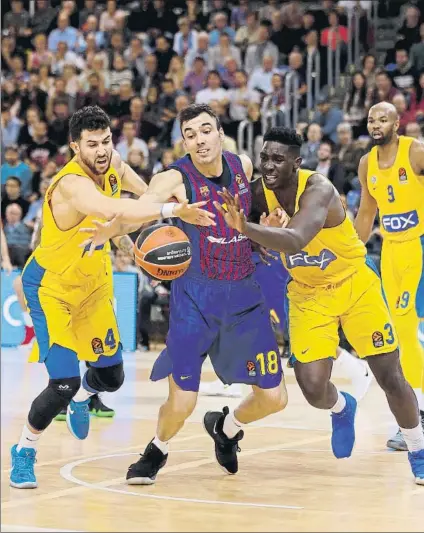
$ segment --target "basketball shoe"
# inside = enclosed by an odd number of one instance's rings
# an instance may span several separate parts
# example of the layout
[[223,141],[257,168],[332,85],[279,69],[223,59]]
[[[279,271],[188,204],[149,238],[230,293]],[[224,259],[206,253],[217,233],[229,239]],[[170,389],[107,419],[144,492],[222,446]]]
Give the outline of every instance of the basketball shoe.
[[238,443],[244,436],[243,430],[240,430],[231,440],[223,431],[224,418],[230,413],[228,407],[224,407],[222,413],[210,411],[205,414],[203,424],[205,429],[215,442],[215,453],[217,462],[225,472],[232,475],[237,473],[238,469],[238,461],[237,454],[240,450]]
[[76,402],[72,399],[67,409],[66,420],[68,428],[72,435],[76,438],[80,440],[84,440],[88,435],[90,422],[89,409],[89,403],[90,399],[80,402]]
[[114,409],[107,407],[102,401],[100,394],[95,394],[90,397],[89,406],[89,411],[92,415],[103,418],[111,418],[115,416],[115,413]]
[[346,392],[340,392],[346,398],[346,404],[343,410],[339,413],[331,413],[332,423],[332,437],[331,442],[333,452],[336,458],[345,458],[350,457],[352,452],[355,441],[355,429],[354,424],[357,407],[357,402],[355,398]]
[[[399,427],[397,434],[391,438],[387,441],[386,446],[391,449],[398,451],[408,451],[407,445],[401,431]],[[420,418],[422,427],[424,433],[424,411],[420,409]]]
[[37,488],[38,486],[34,471],[34,466],[36,459],[36,450],[32,448],[23,448],[17,453],[17,444],[11,447],[11,458],[12,468],[10,474],[10,486],[23,489],[30,488]]
[[412,470],[415,480],[416,484],[424,485],[424,449],[417,451],[408,453],[408,457]]
[[127,484],[132,485],[150,485],[155,483],[157,474],[161,468],[163,468],[167,462],[168,454],[163,454],[161,450],[151,441],[147,446],[143,454],[141,454],[141,458],[135,463],[130,465],[126,476]]

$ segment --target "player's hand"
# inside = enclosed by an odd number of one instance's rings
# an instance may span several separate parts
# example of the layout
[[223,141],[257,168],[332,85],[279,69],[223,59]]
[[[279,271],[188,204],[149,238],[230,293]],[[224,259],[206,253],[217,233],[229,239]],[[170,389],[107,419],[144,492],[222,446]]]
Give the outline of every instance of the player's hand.
[[216,226],[214,219],[216,215],[206,210],[200,209],[209,202],[203,201],[191,204],[188,203],[188,199],[175,206],[173,214],[181,219],[185,222],[195,225],[204,226]]
[[264,226],[271,227],[275,227],[282,228],[286,227],[290,220],[289,216],[287,214],[284,210],[280,208],[275,208],[267,217],[266,213],[263,213],[260,218],[260,224]]
[[9,259],[8,258],[4,258],[3,260],[2,258],[1,265],[2,269],[8,274],[6,275],[10,275],[13,270],[13,266]]
[[226,209],[220,203],[215,201],[214,204],[216,208],[224,218],[227,224],[227,225],[241,233],[245,232],[247,224],[247,220],[243,209],[241,208],[239,196],[237,194],[234,198],[225,187],[223,191],[217,193],[221,196],[225,203]]
[[91,256],[95,250],[97,246],[100,246],[104,244],[114,237],[120,234],[121,226],[121,221],[122,215],[117,215],[112,219],[104,223],[94,220],[93,223],[95,227],[87,228],[80,228],[79,232],[90,234],[90,237],[79,245],[80,248],[85,248],[89,245],[88,256]]

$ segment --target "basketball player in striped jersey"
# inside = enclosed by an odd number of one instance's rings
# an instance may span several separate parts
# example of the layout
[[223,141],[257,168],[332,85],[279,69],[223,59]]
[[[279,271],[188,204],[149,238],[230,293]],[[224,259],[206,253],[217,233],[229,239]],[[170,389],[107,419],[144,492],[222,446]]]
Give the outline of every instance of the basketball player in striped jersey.
[[[171,288],[170,321],[165,350],[160,354],[153,367],[151,377],[153,381],[168,378],[169,398],[160,408],[156,434],[138,461],[129,467],[126,478],[129,484],[153,484],[159,471],[168,459],[168,442],[177,434],[193,411],[197,401],[202,365],[208,353],[216,373],[224,383],[244,383],[252,386],[252,393],[232,412],[225,406],[222,412],[206,413],[205,428],[214,441],[216,460],[229,475],[238,472],[238,445],[244,434],[243,426],[285,408],[287,399],[278,347],[272,328],[269,313],[260,288],[253,278],[254,266],[250,241],[242,234],[227,227],[214,205],[224,187],[239,195],[244,209],[249,213],[251,206],[250,179],[252,175],[252,163],[247,156],[238,156],[230,152],[223,152],[224,133],[217,116],[209,106],[202,104],[193,104],[180,113],[180,124],[187,155],[173,163],[167,170],[154,176],[149,184],[148,193],[156,195],[159,201],[175,196],[180,202],[209,200],[205,208],[216,215],[216,226],[198,227],[178,223],[190,238],[193,252],[191,265],[183,276],[173,281]],[[126,230],[112,224],[94,235],[92,246]]]
[[[416,483],[424,486],[424,440],[416,398],[400,367],[397,337],[387,305],[382,294],[381,281],[373,265],[366,259],[366,249],[345,211],[339,195],[330,181],[319,173],[300,169],[300,151],[302,140],[295,131],[285,128],[273,128],[264,135],[264,144],[260,154],[262,179],[255,189],[253,201],[263,211],[270,213],[277,207],[283,208],[291,220],[286,227],[271,227],[248,222],[239,198],[226,191],[215,205],[230,227],[263,246],[278,251],[291,277],[287,287],[289,332],[291,356],[297,380],[307,401],[314,407],[331,411],[333,429],[331,442],[334,455],[338,458],[350,457],[355,441],[355,429],[354,424],[357,402],[349,393],[339,391],[330,380],[333,362],[338,344],[338,329],[340,325],[359,357],[366,359],[378,383],[385,393],[391,410],[400,426],[409,450],[408,457]],[[226,209],[220,204],[225,201]]]
[[[424,336],[424,144],[412,138],[398,135],[399,119],[396,109],[392,104],[383,102],[371,107],[368,117],[368,130],[374,144],[370,152],[362,157],[359,167],[359,177],[362,185],[361,200],[355,226],[362,241],[367,242],[372,230],[378,209],[380,218],[380,230],[383,237],[381,268],[384,292],[399,336],[401,365],[406,378],[416,394],[421,412],[422,425],[424,430],[424,339],[420,344],[419,335]],[[396,450],[407,450],[407,446],[401,430],[387,442],[387,446]]]
[[[9,485],[16,488],[37,488],[34,470],[37,442],[44,431],[60,411],[67,407],[67,422],[71,433],[78,439],[86,439],[89,428],[89,397],[96,393],[106,391],[113,392],[119,389],[124,379],[122,349],[111,297],[112,283],[108,243],[97,247],[85,244],[85,236],[80,230],[83,226],[95,225],[95,217],[105,221],[121,215],[123,220],[138,227],[144,222],[157,219],[165,210],[168,216],[179,216],[200,226],[213,224],[213,215],[199,208],[202,204],[170,206],[145,192],[146,186],[127,164],[122,162],[118,154],[113,152],[109,117],[97,105],[79,109],[70,119],[71,147],[76,156],[56,174],[47,190],[43,205],[41,239],[24,268],[22,279],[25,297],[34,326],[37,342],[29,360],[44,363],[49,375],[48,385],[33,401],[20,440],[11,448],[12,466]],[[119,199],[121,188],[142,196],[139,200]],[[89,361],[90,365],[81,382],[79,360]]]

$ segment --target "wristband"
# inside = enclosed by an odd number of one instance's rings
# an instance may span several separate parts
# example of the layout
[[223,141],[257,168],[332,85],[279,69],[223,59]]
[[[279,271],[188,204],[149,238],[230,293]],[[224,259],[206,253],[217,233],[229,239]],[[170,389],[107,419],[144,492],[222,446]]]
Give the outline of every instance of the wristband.
[[168,202],[170,203],[165,203],[162,207],[161,212],[161,216],[164,220],[164,218],[168,218],[175,217],[174,212],[175,206],[178,204],[175,202]]

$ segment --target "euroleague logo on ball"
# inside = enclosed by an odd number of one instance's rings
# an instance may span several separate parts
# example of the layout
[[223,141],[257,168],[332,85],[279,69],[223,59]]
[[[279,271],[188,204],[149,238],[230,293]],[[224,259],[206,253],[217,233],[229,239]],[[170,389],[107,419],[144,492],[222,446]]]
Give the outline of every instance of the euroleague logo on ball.
[[135,242],[134,249],[135,260],[138,266],[150,277],[160,280],[172,280],[177,278],[184,274],[191,263],[192,257],[192,253],[191,244],[187,235],[179,227],[162,224],[157,224],[142,231]]

